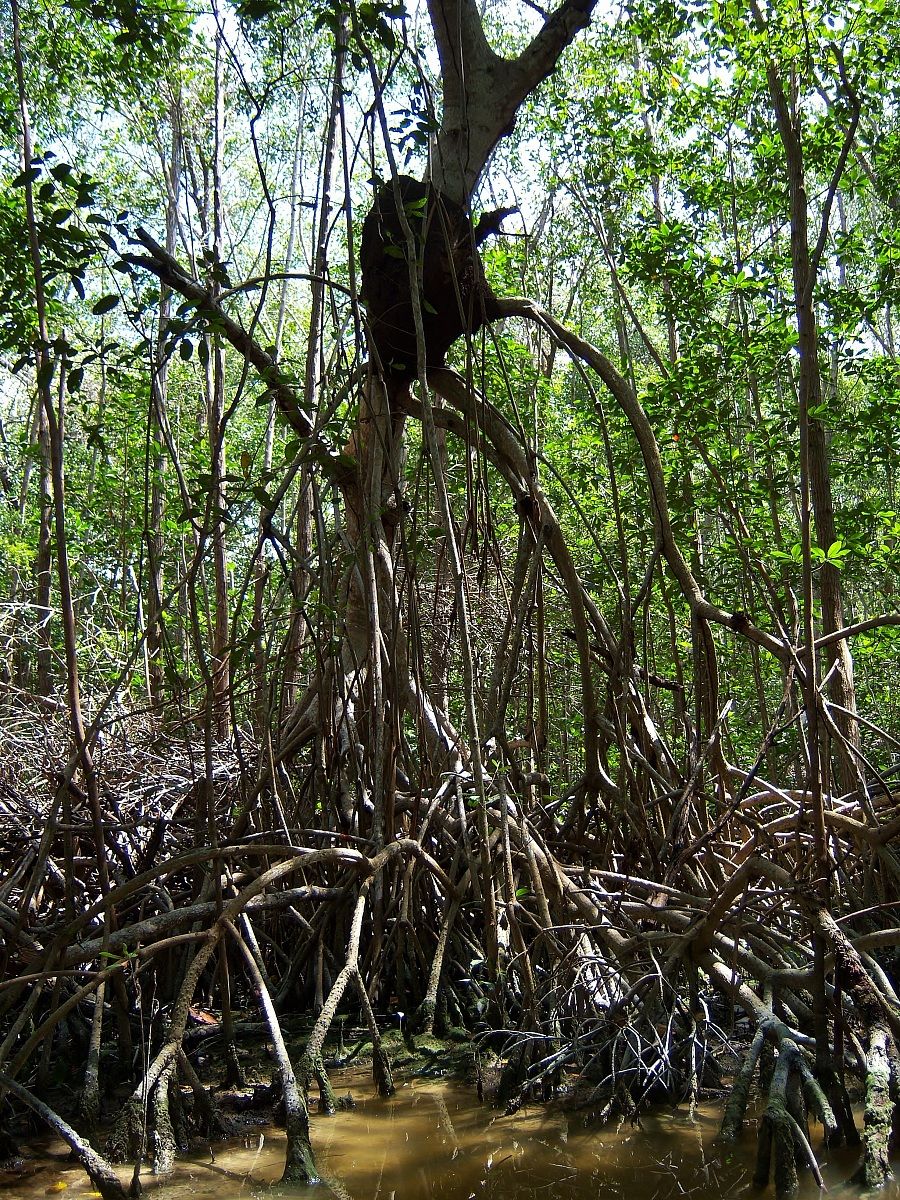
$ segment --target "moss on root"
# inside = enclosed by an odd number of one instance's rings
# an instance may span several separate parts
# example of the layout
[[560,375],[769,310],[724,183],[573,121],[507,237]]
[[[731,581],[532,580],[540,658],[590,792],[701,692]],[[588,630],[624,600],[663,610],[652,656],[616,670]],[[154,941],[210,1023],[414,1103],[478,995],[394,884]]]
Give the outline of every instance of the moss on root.
[[868,1190],[881,1188],[892,1175],[889,1154],[895,1108],[890,1085],[889,1035],[882,1025],[870,1032],[864,1120],[863,1159],[852,1180]]

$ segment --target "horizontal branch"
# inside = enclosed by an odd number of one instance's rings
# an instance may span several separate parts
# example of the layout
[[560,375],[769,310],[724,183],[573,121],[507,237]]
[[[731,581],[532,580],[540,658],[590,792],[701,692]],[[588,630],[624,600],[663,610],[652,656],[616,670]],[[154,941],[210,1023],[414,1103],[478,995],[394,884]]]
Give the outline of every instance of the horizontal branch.
[[[103,949],[112,954],[120,954],[143,941],[169,934],[196,921],[204,921],[217,915],[220,906],[215,902],[202,902],[164,912],[110,933],[106,941],[101,937],[72,946],[61,960],[66,966],[95,959]],[[258,897],[248,903],[246,910],[249,914],[277,910],[292,904],[315,902],[321,903],[340,899],[345,889],[338,887],[302,886],[287,889]]]
[[817,638],[815,644],[817,649],[854,637],[870,630],[883,627],[900,625],[900,613],[889,613],[872,617],[855,623]]

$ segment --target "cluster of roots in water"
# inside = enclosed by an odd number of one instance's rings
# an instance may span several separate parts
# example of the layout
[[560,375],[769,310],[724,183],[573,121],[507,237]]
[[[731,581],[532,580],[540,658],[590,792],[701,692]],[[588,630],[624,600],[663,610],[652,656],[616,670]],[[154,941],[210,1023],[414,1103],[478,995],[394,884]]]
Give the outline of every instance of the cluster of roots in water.
[[[379,851],[366,853],[337,831],[300,847],[249,825],[217,850],[197,846],[191,764],[157,731],[137,753],[124,725],[119,750],[110,746],[107,773],[118,780],[121,823],[111,889],[104,898],[79,835],[62,826],[43,839],[45,883],[31,898],[42,922],[21,918],[27,875],[20,872],[2,908],[7,950],[21,974],[1,996],[5,1054],[0,1080],[8,1112],[32,1111],[67,1138],[105,1196],[122,1191],[107,1163],[128,1161],[165,1174],[186,1146],[227,1136],[233,1126],[220,1103],[275,1105],[290,1134],[285,1179],[310,1181],[317,1175],[309,1138],[309,1092],[315,1089],[322,1117],[341,1107],[328,1074],[364,1035],[377,1092],[388,1096],[394,1088],[388,1045],[422,1069],[442,1064],[439,1034],[477,1065],[478,1088],[507,1112],[563,1094],[601,1114],[634,1116],[656,1100],[694,1105],[704,1095],[728,1096],[721,1136],[737,1138],[754,1087],[763,1099],[756,1181],[788,1197],[803,1170],[819,1171],[809,1117],[820,1121],[827,1143],[862,1143],[858,1181],[871,1189],[888,1177],[899,1082],[890,958],[872,958],[812,896],[776,926],[773,916],[791,886],[789,842],[767,860],[746,858],[740,868],[754,892],[732,888],[746,915],[751,906],[768,913],[769,927],[736,944],[726,923],[685,889],[654,882],[618,871],[567,869],[545,828],[512,804],[491,818],[508,840],[504,851],[517,898],[499,910],[493,963],[486,949],[484,905],[466,899],[459,817],[430,801],[426,832],[398,802],[399,837]],[[7,785],[4,803],[18,820],[4,869],[40,840],[41,812],[28,790]],[[828,950],[827,1059],[820,1055],[803,928]],[[86,1062],[80,1109],[65,1120],[47,1101],[61,1095],[56,1063]],[[216,765],[215,814],[224,828],[240,787],[235,761],[223,749]],[[246,1083],[244,1050],[247,1041],[269,1045],[273,1085]],[[84,899],[77,907],[51,881],[66,859],[79,859]],[[774,964],[790,983],[760,986],[738,969],[749,961]],[[169,792],[153,796],[149,763],[166,759]],[[854,1125],[850,1091],[865,1098],[863,1134]],[[76,967],[94,961],[101,977],[82,984]],[[68,826],[79,821],[79,801],[70,795]],[[57,981],[48,989],[33,986],[38,974]]]

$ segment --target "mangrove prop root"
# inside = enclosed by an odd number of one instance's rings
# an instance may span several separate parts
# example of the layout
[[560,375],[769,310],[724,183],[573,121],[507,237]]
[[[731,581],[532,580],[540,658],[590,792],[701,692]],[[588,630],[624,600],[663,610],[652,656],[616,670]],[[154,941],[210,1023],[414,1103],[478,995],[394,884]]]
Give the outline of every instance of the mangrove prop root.
[[308,1097],[311,1080],[315,1079],[319,1090],[319,1114],[332,1116],[338,1109],[338,1099],[331,1083],[325,1066],[321,1049],[309,1044],[303,1054],[297,1068],[298,1084],[303,1094]]
[[106,1143],[105,1150],[111,1162],[119,1163],[142,1160],[145,1140],[144,1129],[145,1112],[142,1097],[138,1095],[131,1095],[125,1102]]
[[720,1138],[728,1143],[736,1141],[742,1129],[748,1103],[751,1083],[765,1040],[765,1032],[763,1028],[758,1028],[739,1072],[734,1081],[726,1106],[719,1134]]
[[802,1151],[819,1187],[824,1189],[825,1183],[818,1162],[809,1140],[808,1133],[792,1115],[788,1113],[789,1119],[793,1127],[795,1142]]
[[799,1191],[799,1185],[795,1146],[795,1125],[783,1101],[779,1098],[770,1102],[765,1118],[771,1122],[774,1154],[774,1174],[775,1192],[777,1200],[787,1200]]
[[879,1023],[869,1030],[869,1044],[866,1059],[867,1068],[862,1161],[852,1180],[867,1189],[878,1189],[891,1177],[889,1150],[894,1111],[894,1104],[891,1094],[889,1049],[890,1035],[884,1023]]
[[170,1108],[170,1091],[174,1083],[174,1069],[175,1065],[174,1060],[164,1071],[154,1090],[152,1100],[153,1128],[151,1139],[153,1166],[154,1175],[164,1176],[171,1173],[175,1164],[176,1150],[175,1133]]
[[891,1093],[891,1031],[900,1028],[900,1020],[874,983],[856,950],[830,914],[823,910],[816,910],[813,915],[816,926],[834,953],[838,978],[845,993],[850,996],[865,1025],[867,1034],[866,1063],[866,1094],[863,1137],[863,1159],[853,1178],[869,1189],[879,1188],[890,1178],[889,1145],[895,1110],[895,1099]]
[[[840,1122],[825,1090],[816,1079],[806,1061],[801,1057],[798,1062],[802,1081],[804,1096],[808,1109],[823,1126],[825,1144],[829,1146],[840,1145],[842,1141],[847,1139],[847,1135]],[[830,1061],[826,1067],[826,1075],[825,1082],[830,1092],[835,1095],[839,1102],[843,1101],[849,1109],[849,1099]],[[852,1125],[852,1113],[850,1119]]]
[[806,1158],[804,1147],[809,1141],[808,1112],[803,1091],[798,1059],[794,1070],[790,1071],[786,1093],[786,1109],[795,1126],[795,1146],[798,1160]]
[[384,1048],[375,1016],[362,976],[357,969],[355,977],[356,986],[362,1008],[373,1044],[373,1080],[379,1095],[386,1098],[394,1095],[395,1091],[389,1058]]
[[8,1091],[33,1111],[66,1142],[104,1200],[126,1200],[127,1192],[109,1162],[101,1155],[61,1117],[24,1087],[4,1073],[0,1072],[0,1086]]
[[282,1182],[313,1184],[319,1180],[311,1147],[307,1103],[298,1085],[267,983],[250,948],[233,923],[229,921],[226,926],[242,953],[246,968],[255,988],[263,1014],[269,1029],[273,1054],[282,1087],[287,1137],[287,1150]]
[[222,1140],[230,1136],[233,1132],[230,1124],[216,1105],[209,1091],[200,1079],[185,1052],[180,1050],[178,1056],[179,1069],[192,1092],[194,1102],[192,1121],[198,1135],[210,1141]]
[[760,1125],[756,1170],[754,1176],[754,1185],[760,1188],[767,1187],[774,1154],[774,1181],[777,1200],[787,1200],[796,1194],[799,1186],[795,1144],[796,1122],[792,1119],[787,1107],[788,1091],[791,1073],[800,1054],[795,1043],[786,1037],[781,1042],[769,1091],[767,1106]]
[[363,917],[372,880],[371,876],[362,883],[353,913],[345,963],[338,974],[308,1040],[298,1068],[299,1084],[307,1096],[309,1083],[314,1076],[319,1084],[321,1111],[332,1115],[336,1110],[337,1101],[325,1068],[322,1055],[326,1036],[348,985],[358,976],[359,947]]

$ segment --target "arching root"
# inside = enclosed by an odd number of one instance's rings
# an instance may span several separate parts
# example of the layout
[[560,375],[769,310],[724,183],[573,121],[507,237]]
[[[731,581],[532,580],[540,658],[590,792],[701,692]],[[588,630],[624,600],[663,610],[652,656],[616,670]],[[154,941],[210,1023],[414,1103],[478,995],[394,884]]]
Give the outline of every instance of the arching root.
[[66,1121],[20,1084],[4,1073],[0,1073],[0,1087],[5,1089],[30,1108],[48,1125],[66,1141],[73,1153],[89,1176],[94,1187],[100,1194],[103,1200],[126,1200],[126,1189],[107,1160],[90,1146]]

